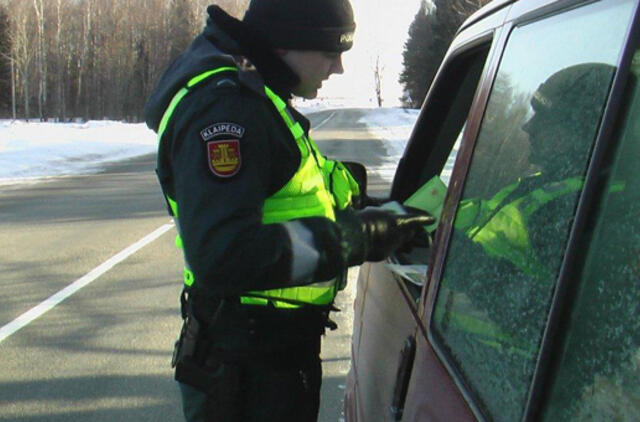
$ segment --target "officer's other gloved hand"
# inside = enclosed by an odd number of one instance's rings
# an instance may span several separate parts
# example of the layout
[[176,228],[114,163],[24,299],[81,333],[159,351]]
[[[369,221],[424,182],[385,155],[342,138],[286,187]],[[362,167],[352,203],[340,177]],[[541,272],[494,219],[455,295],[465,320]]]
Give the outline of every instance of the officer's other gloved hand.
[[345,259],[349,266],[358,265],[365,261],[381,261],[388,257],[402,246],[409,243],[418,235],[428,236],[423,227],[434,223],[435,218],[419,210],[403,208],[401,214],[380,208],[370,207],[360,211],[342,211],[337,214],[336,222],[342,233],[342,246]]

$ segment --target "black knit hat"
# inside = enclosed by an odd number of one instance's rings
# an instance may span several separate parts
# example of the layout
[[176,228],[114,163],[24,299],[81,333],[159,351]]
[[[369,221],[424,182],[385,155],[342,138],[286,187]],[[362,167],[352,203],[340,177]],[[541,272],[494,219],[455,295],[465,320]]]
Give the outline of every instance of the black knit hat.
[[340,52],[350,49],[353,43],[353,36],[355,28],[352,9],[349,0],[251,0],[249,7],[244,16],[243,22],[263,33],[272,47],[297,50],[312,50]]

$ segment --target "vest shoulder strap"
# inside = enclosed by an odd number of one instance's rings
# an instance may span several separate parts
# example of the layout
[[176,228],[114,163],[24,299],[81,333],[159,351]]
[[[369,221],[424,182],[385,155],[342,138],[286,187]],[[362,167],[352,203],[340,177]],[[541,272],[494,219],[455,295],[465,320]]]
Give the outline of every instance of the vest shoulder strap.
[[232,71],[237,72],[238,68],[231,66],[225,66],[203,72],[191,78],[184,87],[179,90],[173,97],[164,113],[159,126],[158,133],[158,138],[160,141],[175,110],[183,98],[191,91],[202,82],[217,74]]

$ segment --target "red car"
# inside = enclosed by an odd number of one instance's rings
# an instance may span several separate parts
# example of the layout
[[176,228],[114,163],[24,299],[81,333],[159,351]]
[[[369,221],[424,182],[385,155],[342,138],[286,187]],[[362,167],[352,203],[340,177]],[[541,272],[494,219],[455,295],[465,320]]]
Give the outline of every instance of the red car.
[[640,104],[639,0],[498,0],[484,7],[462,24],[431,87],[394,178],[390,196],[397,201],[422,206],[440,217],[431,248],[415,247],[384,262],[362,265],[358,282],[352,348],[352,367],[348,377],[345,405],[346,421],[559,421],[580,420],[615,421],[640,420]]

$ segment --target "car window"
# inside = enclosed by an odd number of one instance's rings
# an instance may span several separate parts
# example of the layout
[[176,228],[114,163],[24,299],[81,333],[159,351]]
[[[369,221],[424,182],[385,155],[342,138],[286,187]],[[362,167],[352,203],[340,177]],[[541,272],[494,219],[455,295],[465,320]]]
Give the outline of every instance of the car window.
[[443,118],[440,129],[436,135],[432,133],[425,133],[424,137],[432,137],[431,141],[436,145],[434,152],[422,160],[420,166],[420,176],[414,188],[419,187],[436,175],[444,176],[445,185],[448,184],[460,144],[473,98],[483,69],[486,61],[489,49],[489,42],[482,46],[454,61],[449,67],[459,66],[464,62],[466,72],[462,78],[456,83],[456,91],[451,90],[446,94],[453,100],[449,113]]
[[429,180],[440,173],[446,164],[455,160],[455,154],[451,156],[452,147],[461,134],[469,113],[474,96],[488,56],[492,39],[470,49],[462,48],[461,52],[452,56],[447,62],[435,81],[414,128],[411,139],[396,174],[392,191],[392,198],[403,202]]
[[475,147],[467,179],[457,211],[450,243],[434,307],[431,332],[436,348],[454,374],[475,411],[492,420],[518,420],[524,408],[548,311],[589,159],[608,95],[633,5],[633,1],[603,1],[572,9],[516,27],[510,35],[494,83]]
[[637,420],[640,410],[640,323],[637,313],[640,302],[640,172],[638,166],[640,155],[640,90],[637,80],[640,75],[640,53],[636,53],[632,78],[629,89],[630,100],[620,137],[620,145],[601,206],[591,247],[583,272],[584,279],[578,291],[564,349],[559,357],[559,368],[544,419],[548,421],[566,420],[603,421]]
[[[490,39],[475,48],[464,52],[450,60],[436,82],[434,92],[416,125],[412,139],[404,158],[405,171],[399,170],[400,177],[396,176],[394,189],[396,194],[391,196],[397,199],[399,191],[404,192],[404,200],[435,176],[440,176],[447,186],[449,181],[473,98],[488,56],[490,45]],[[411,250],[397,254],[396,260],[405,265],[410,264],[416,266],[411,270],[419,275],[416,277],[403,277],[411,282],[411,292],[416,300],[420,295],[426,272],[426,266],[429,255],[427,247],[414,246]],[[436,111],[440,116],[434,118]],[[441,193],[443,197],[446,187]]]
[[459,150],[462,138],[466,124],[461,130],[448,156],[444,166],[440,172],[439,175],[440,178],[447,187],[449,184],[451,177],[456,158]]

